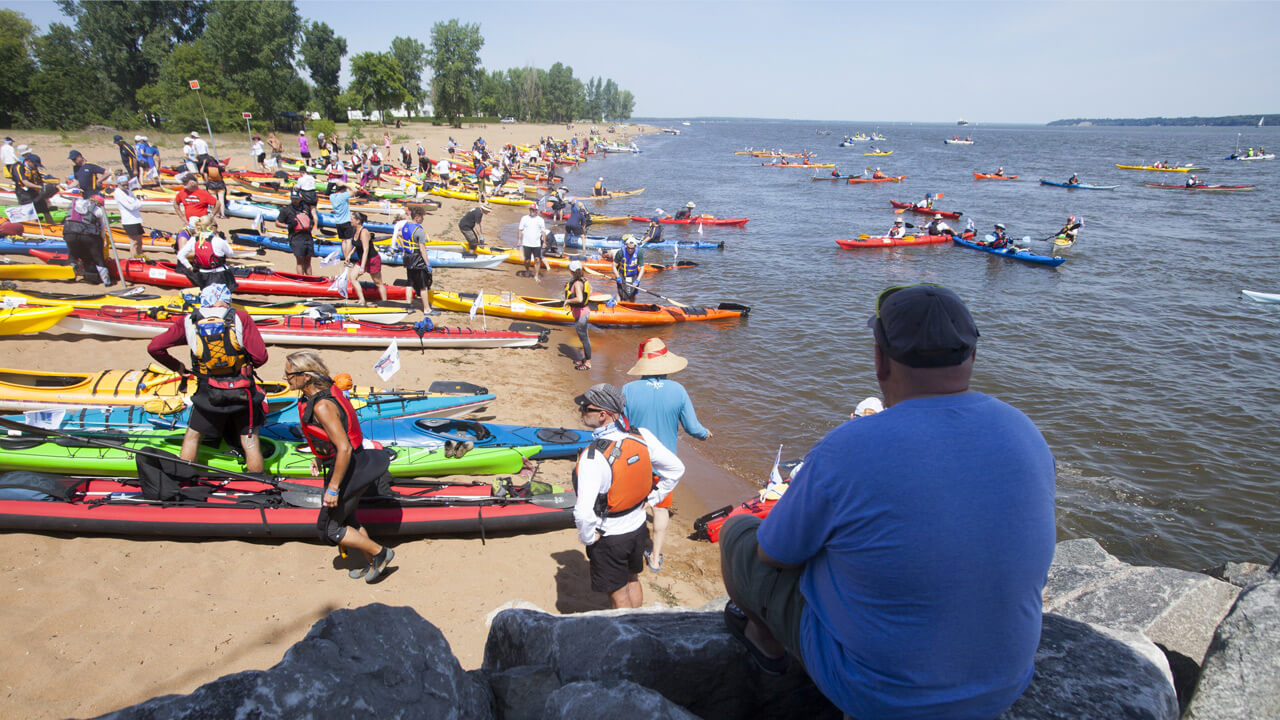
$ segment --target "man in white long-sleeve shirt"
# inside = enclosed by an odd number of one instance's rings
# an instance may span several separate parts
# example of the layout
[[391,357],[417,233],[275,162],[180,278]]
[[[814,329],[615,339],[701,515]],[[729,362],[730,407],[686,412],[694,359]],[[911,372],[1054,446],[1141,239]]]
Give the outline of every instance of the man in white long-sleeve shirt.
[[593,591],[609,593],[613,608],[635,608],[642,604],[642,590],[638,577],[642,569],[649,538],[644,505],[660,503],[674,488],[684,472],[684,464],[647,429],[631,427],[624,414],[625,398],[619,388],[604,383],[593,386],[575,398],[585,426],[593,428],[593,442],[580,455],[574,472],[577,497],[574,517],[580,539],[586,546]]
[[132,190],[139,185],[137,179],[124,174],[115,179],[115,188],[112,196],[117,205],[121,220],[122,227],[130,239],[132,253],[134,257],[143,257],[143,252],[142,246],[143,230],[141,215],[142,200],[134,195]]

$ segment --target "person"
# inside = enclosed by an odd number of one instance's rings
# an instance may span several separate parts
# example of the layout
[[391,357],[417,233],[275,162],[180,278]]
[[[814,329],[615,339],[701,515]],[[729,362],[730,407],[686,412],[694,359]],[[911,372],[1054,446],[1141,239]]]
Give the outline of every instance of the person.
[[252,137],[253,142],[251,152],[254,157],[258,167],[261,171],[266,169],[265,161],[266,159],[266,148],[260,136],[255,133]]
[[692,218],[692,212],[696,206],[691,200],[682,208],[675,213],[674,220],[688,220]]
[[340,177],[328,181],[329,199],[331,208],[330,213],[340,242],[350,240],[354,237],[354,231],[351,220],[350,201],[351,195],[345,180]]
[[1189,188],[1193,188],[1201,184],[1199,180],[1197,175],[1193,174],[1188,177],[1186,181],[1185,186]]
[[881,168],[877,167],[872,174],[872,179],[883,179],[887,176],[882,172]]
[[299,130],[298,141],[299,152],[304,165],[309,165],[311,156],[309,142],[305,130]]
[[113,138],[113,142],[117,145],[125,174],[135,178],[141,179],[139,168],[138,156],[135,148],[125,140],[122,136],[117,134]]
[[418,168],[419,172],[428,172],[430,167],[430,161],[425,152],[425,149],[421,143],[421,141],[417,141],[416,146],[416,151],[418,162]]
[[20,162],[14,146],[14,141],[12,137],[6,136],[0,146],[0,163],[3,167],[5,176],[11,178],[16,178],[17,167]]
[[317,165],[321,167],[327,165],[330,155],[329,143],[326,139],[326,135],[322,132],[317,134],[317,142],[318,156]]
[[227,241],[216,232],[216,222],[212,216],[206,215],[196,219],[195,232],[177,252],[177,260],[196,287],[203,288],[213,284],[220,284],[226,286],[233,293],[238,285],[226,261],[235,253]]
[[1079,230],[1083,225],[1083,220],[1077,220],[1076,216],[1070,216],[1065,224],[1058,232],[1055,237],[1060,238],[1066,241],[1068,246],[1073,245],[1077,238]]
[[481,204],[464,214],[458,223],[458,227],[467,242],[468,250],[473,253],[485,240],[481,224],[483,217],[493,210],[486,204]]
[[[67,158],[73,162],[73,169],[72,174],[84,198],[102,192],[102,179],[107,170],[96,164],[88,163],[82,154],[77,150],[71,150]],[[134,177],[134,173],[127,173]]]
[[999,166],[993,174],[998,177],[1002,177],[1004,174],[1003,166]]
[[604,177],[599,177],[593,188],[593,196],[602,197],[609,195],[607,189],[604,183]]
[[944,222],[941,214],[935,214],[930,223],[925,227],[925,235],[941,235],[954,236],[954,231]]
[[144,232],[141,215],[142,201],[133,194],[133,189],[138,185],[137,180],[126,175],[122,175],[114,179],[113,198],[119,211],[122,227],[130,239],[132,253],[134,257],[143,257],[142,241]]
[[647,230],[640,243],[641,247],[650,244],[662,243],[663,237],[663,230],[656,218],[650,218]]
[[383,139],[384,151],[389,155],[391,147],[392,141],[389,132],[384,131]]
[[150,142],[148,137],[142,136],[141,148],[139,157],[142,164],[143,178],[140,184],[144,186],[153,184],[159,187],[161,183],[159,171],[161,163],[159,148]]
[[422,299],[422,309],[424,314],[431,314],[430,290],[433,282],[432,271],[426,248],[428,237],[422,223],[425,216],[425,209],[419,205],[412,205],[409,210],[410,220],[401,226],[395,236],[395,248],[403,257],[408,287],[406,291],[406,300],[412,307],[415,290]]
[[175,213],[185,224],[188,220],[210,214],[219,215],[223,214],[223,208],[220,200],[205,190],[199,188],[195,174],[187,174],[183,180],[183,188],[176,193],[173,203]]
[[577,201],[571,205],[570,211],[565,221],[565,246],[580,245],[582,237],[585,233],[589,220],[589,213],[583,203]]
[[602,383],[593,386],[574,398],[584,425],[593,430],[591,444],[579,454],[574,472],[574,490],[578,494],[573,513],[580,541],[585,545],[593,591],[608,593],[612,608],[638,608],[644,600],[639,577],[649,539],[644,506],[660,504],[668,497],[684,473],[684,464],[647,429],[633,427],[625,416],[625,396],[616,386]]
[[1036,425],[1019,410],[969,387],[979,332],[967,307],[953,291],[937,286],[892,287],[880,294],[870,323],[875,341],[874,364],[886,411],[842,424],[809,451],[786,492],[763,521],[754,517],[729,518],[720,535],[722,574],[731,603],[724,612],[727,627],[766,672],[785,671],[790,656],[800,661],[820,691],[847,715],[858,717],[996,717],[1013,704],[1032,679],[1042,620],[1042,595],[1055,545],[1054,458]]
[[451,168],[450,161],[446,158],[442,158],[435,164],[434,171],[439,178],[441,182],[447,185],[451,177]]
[[639,249],[637,238],[631,234],[625,234],[623,238],[623,246],[615,255],[613,265],[615,283],[617,287],[619,298],[625,301],[633,301],[638,291],[638,287],[645,273],[645,268],[643,258],[643,251]]
[[[687,368],[688,360],[670,351],[662,340],[655,337],[645,341],[639,346],[638,360],[626,374],[641,377],[621,387],[625,401],[625,414],[634,426],[646,429],[653,433],[663,446],[678,456],[678,431],[681,425],[689,436],[702,440],[709,439],[713,433],[699,422],[693,405],[685,388],[678,382],[668,379],[669,375]],[[653,506],[653,528],[652,549],[645,552],[646,563],[652,572],[660,572],[663,562],[663,546],[668,527],[673,496],[669,494],[666,499]]]
[[887,232],[886,237],[893,239],[902,238],[906,236],[905,221],[899,217],[894,219],[893,227]]
[[360,302],[366,306],[374,304],[366,299],[360,278],[367,273],[379,291],[380,300],[385,303],[387,299],[387,290],[381,274],[382,266],[381,256],[373,242],[371,233],[365,226],[368,217],[362,212],[351,213],[352,237],[342,240],[343,254],[347,267],[353,269],[350,279],[355,288]]
[[992,234],[987,242],[983,243],[989,247],[1000,249],[1008,246],[1008,238],[1006,232],[1006,226],[1002,223],[996,223]]
[[101,283],[108,288],[114,285],[104,255],[104,249],[110,241],[109,221],[102,207],[105,201],[99,193],[75,199],[68,209],[62,228],[69,258],[83,269],[84,281],[92,285]]
[[531,204],[526,215],[520,219],[518,229],[523,258],[525,273],[529,274],[532,266],[532,275],[535,281],[540,281],[540,267],[543,261],[543,245],[547,231],[545,222],[539,214],[535,205]]
[[299,428],[315,456],[315,471],[323,470],[324,484],[323,505],[317,519],[317,528],[323,540],[344,549],[360,550],[365,556],[365,566],[349,570],[348,577],[374,584],[395,557],[394,549],[374,542],[356,518],[356,512],[361,496],[375,488],[388,469],[391,456],[385,449],[365,449],[358,416],[342,390],[336,387],[325,364],[315,351],[303,350],[292,353],[286,358],[284,376],[290,388],[302,394],[298,402]]
[[54,224],[48,200],[59,192],[58,184],[45,183],[39,156],[29,151],[26,145],[21,145],[17,150],[20,160],[14,179],[16,201],[19,205],[32,204],[34,208],[43,218],[45,223]]
[[575,370],[591,370],[591,348],[588,334],[590,285],[585,276],[585,268],[579,259],[570,260],[568,267],[572,275],[564,290],[565,304],[570,310],[575,322],[575,331],[582,345],[582,358],[575,362]]
[[400,148],[401,162],[404,170],[408,171],[412,170],[413,164],[413,159],[408,149],[403,144]]
[[1067,184],[1072,185],[1076,185],[1081,184],[1077,174],[1073,172],[1070,178],[1068,179]]
[[188,136],[183,139],[183,155],[185,167],[188,173],[194,175],[199,174],[199,162],[195,151],[192,137]]
[[282,143],[273,130],[268,133],[267,143],[272,155],[273,163],[273,167],[278,166],[282,155]]
[[932,209],[933,204],[935,197],[930,193],[926,193],[925,198],[916,204],[916,208],[928,209]]
[[315,208],[304,200],[303,191],[296,188],[290,194],[290,204],[281,208],[275,221],[276,226],[286,229],[289,234],[289,244],[296,261],[296,273],[309,275],[311,271],[311,259],[315,254],[313,242],[313,230],[318,222]]
[[[231,292],[225,285],[211,284],[200,291],[200,307],[185,315],[176,315],[172,325],[149,342],[148,352],[157,363],[185,376],[194,374],[198,384],[191,398],[191,410],[180,453],[182,460],[195,461],[203,437],[239,438],[247,472],[258,473],[265,469],[258,433],[265,420],[266,401],[254,378],[254,369],[267,363],[268,353],[257,326],[245,310],[231,307]],[[168,349],[186,344],[191,352],[190,369],[169,354]]]
[[319,203],[315,178],[310,172],[301,176],[297,181],[294,189],[291,194],[295,193],[299,195],[303,203],[315,210]]
[[217,216],[225,218],[225,210],[227,206],[227,188],[221,165],[216,159],[210,157],[203,165],[205,176],[205,189],[219,199]]
[[190,135],[192,139],[192,147],[196,157],[197,169],[203,173],[207,164],[213,160],[207,141],[200,136],[197,131],[193,131]]

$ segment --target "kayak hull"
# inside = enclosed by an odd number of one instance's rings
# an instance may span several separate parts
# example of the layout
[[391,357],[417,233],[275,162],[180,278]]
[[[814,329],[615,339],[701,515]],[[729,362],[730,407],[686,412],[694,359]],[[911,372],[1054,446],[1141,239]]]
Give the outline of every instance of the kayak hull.
[[51,328],[64,318],[72,308],[44,307],[20,307],[18,308],[0,308],[0,336],[28,334],[42,332]]
[[1272,293],[1268,293],[1246,290],[1240,292],[1245,296],[1257,302],[1266,303],[1280,303],[1280,294]]
[[[363,438],[386,446],[440,448],[448,441],[473,443],[473,448],[537,446],[541,448],[531,459],[573,458],[591,442],[590,431],[562,428],[491,424],[468,420],[433,417],[417,418],[379,418],[360,421]],[[303,438],[297,422],[267,424],[262,430],[263,437],[290,442],[302,442]]]
[[1242,192],[1251,191],[1257,187],[1254,185],[1241,185],[1237,186],[1215,185],[1201,185],[1187,186],[1183,184],[1149,183],[1144,183],[1145,187],[1161,189],[1180,190],[1186,190],[1208,192]]
[[891,183],[900,183],[908,176],[889,176],[891,177],[879,178],[851,178],[848,180],[848,184],[854,184]]
[[907,236],[900,238],[878,237],[862,237],[851,239],[837,239],[835,244],[845,249],[858,249],[900,247],[949,243],[952,236],[944,235],[921,235],[919,236]]
[[1058,187],[1069,189],[1090,190],[1115,190],[1119,187],[1118,185],[1106,186],[1102,186],[1086,184],[1073,184],[1050,181],[1041,178],[1040,185]]
[[924,215],[940,215],[944,218],[951,219],[959,219],[963,212],[951,212],[935,209],[937,208],[922,208],[910,203],[895,201],[889,201],[894,208]]
[[957,237],[952,240],[957,245],[1007,259],[1013,259],[1024,263],[1049,267],[1057,267],[1065,262],[1065,258],[1039,255],[1028,252],[1016,253],[1004,248],[1000,249],[992,248],[967,240]]
[[974,172],[973,175],[975,180],[1016,180],[1019,175],[999,175]]

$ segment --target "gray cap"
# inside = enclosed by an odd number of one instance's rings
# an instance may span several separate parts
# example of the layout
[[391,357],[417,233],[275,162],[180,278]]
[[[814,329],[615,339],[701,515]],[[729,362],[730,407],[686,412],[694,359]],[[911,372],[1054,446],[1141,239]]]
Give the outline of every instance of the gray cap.
[[590,405],[619,415],[623,414],[625,406],[625,397],[617,387],[607,383],[601,383],[592,386],[583,393],[574,398],[574,402],[580,406]]
[[933,285],[915,285],[887,290],[878,297],[876,312],[866,323],[873,329],[876,343],[889,357],[907,366],[917,368],[935,368],[959,365],[971,356],[980,334],[967,307],[953,290]]

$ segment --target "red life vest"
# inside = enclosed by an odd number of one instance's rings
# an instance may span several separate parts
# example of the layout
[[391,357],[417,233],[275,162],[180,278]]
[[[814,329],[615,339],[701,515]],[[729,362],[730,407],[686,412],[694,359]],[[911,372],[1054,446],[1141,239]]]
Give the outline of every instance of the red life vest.
[[314,418],[315,406],[322,400],[329,399],[338,405],[339,417],[354,452],[358,452],[362,448],[363,440],[358,417],[354,409],[342,391],[335,387],[315,393],[310,399],[305,397],[299,398],[298,405],[301,431],[316,458],[323,464],[332,463],[336,457],[336,447],[322,426]]
[[212,238],[198,238],[195,243],[193,256],[197,266],[202,269],[210,269],[219,268],[225,265],[225,258],[215,253],[213,247]]

